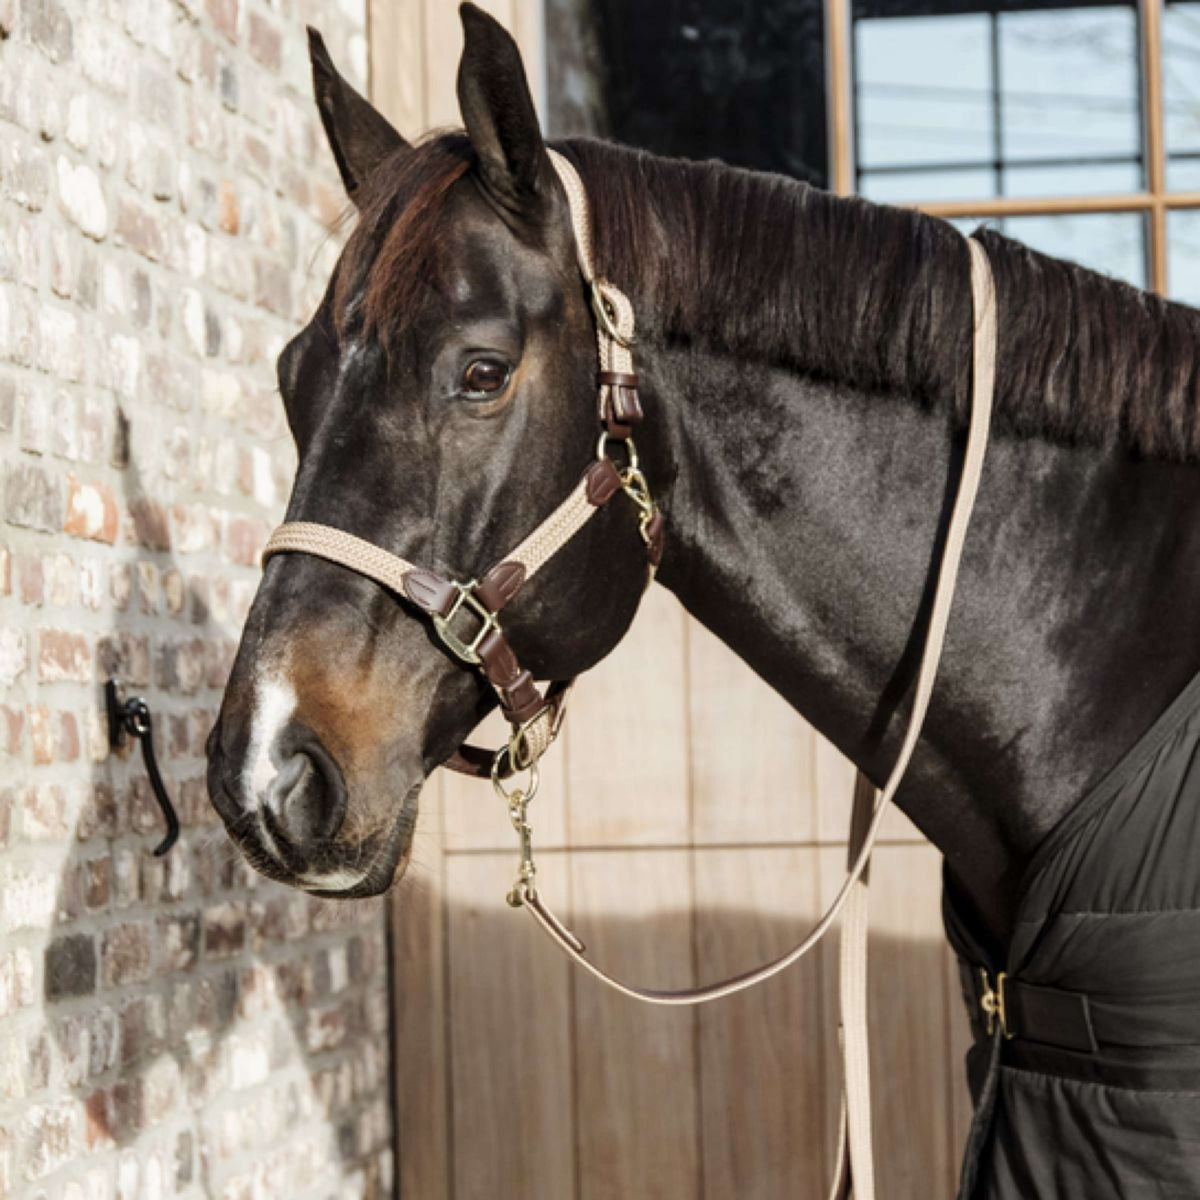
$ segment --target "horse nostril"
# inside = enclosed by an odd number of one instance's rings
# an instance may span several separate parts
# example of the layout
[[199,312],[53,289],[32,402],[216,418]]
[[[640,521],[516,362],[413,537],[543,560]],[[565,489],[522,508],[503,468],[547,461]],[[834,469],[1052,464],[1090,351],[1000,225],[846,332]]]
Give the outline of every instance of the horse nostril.
[[342,774],[336,763],[316,739],[306,738],[302,747],[296,748],[279,766],[262,799],[271,822],[293,846],[302,847],[332,839],[341,827],[346,816],[346,791]]

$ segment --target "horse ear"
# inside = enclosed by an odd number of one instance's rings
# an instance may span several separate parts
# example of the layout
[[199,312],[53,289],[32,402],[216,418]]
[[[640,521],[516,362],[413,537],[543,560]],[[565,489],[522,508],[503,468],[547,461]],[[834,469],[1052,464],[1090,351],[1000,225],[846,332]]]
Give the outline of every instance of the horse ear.
[[466,132],[478,157],[485,186],[507,207],[518,209],[534,197],[549,163],[518,47],[504,26],[470,2],[459,6],[465,41],[457,77],[457,94]]
[[308,33],[315,99],[328,140],[348,195],[352,201],[358,202],[359,190],[374,169],[386,158],[408,144],[384,117],[341,76],[335,67],[319,32],[310,26]]

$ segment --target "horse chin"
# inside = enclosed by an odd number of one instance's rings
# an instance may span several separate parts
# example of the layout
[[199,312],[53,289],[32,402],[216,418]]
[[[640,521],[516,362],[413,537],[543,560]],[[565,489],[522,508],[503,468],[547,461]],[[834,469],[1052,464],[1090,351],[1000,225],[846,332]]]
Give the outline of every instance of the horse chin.
[[[372,836],[370,848],[346,846],[341,849],[342,863],[309,870],[289,866],[283,858],[269,851],[261,838],[261,833],[225,822],[228,834],[246,860],[257,872],[274,881],[325,899],[362,899],[382,894],[402,878],[411,860],[413,835],[417,812],[417,802],[424,780],[418,780],[403,798],[397,817],[383,836]],[[361,865],[365,857],[367,864],[365,868]]]
[[410,788],[401,805],[400,811],[391,829],[373,854],[366,870],[343,868],[315,877],[294,881],[294,885],[317,897],[325,899],[362,899],[379,895],[387,891],[403,877],[411,861],[413,848],[413,832],[417,815],[417,802],[424,780],[420,780]]

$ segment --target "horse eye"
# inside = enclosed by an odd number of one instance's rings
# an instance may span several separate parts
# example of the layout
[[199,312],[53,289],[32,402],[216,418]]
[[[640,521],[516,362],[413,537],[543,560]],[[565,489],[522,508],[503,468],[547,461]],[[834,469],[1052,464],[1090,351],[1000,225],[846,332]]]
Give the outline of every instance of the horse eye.
[[510,373],[508,365],[502,361],[495,359],[482,358],[473,361],[467,366],[463,374],[463,390],[468,394],[490,396],[502,391],[508,382]]

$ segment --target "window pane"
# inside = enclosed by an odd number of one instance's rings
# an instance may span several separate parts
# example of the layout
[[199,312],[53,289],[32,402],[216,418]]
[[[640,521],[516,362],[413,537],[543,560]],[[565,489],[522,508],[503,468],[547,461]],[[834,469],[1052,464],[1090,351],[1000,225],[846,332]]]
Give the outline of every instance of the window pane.
[[1200,189],[1200,3],[1190,0],[1182,3],[1166,3],[1162,30],[1163,90],[1167,160],[1166,180],[1168,188],[1174,190]]
[[1139,164],[1131,162],[1121,165],[1062,166],[1046,165],[1005,169],[1006,194],[1017,197],[1099,194],[1119,194],[1140,191],[1142,187],[1142,172]]
[[862,194],[880,202],[891,203],[914,203],[934,197],[938,199],[973,199],[989,194],[992,186],[992,173],[986,170],[938,170],[934,169],[888,173],[863,172],[860,176],[859,189]]
[[1138,91],[1138,44],[1136,10],[1131,6],[1006,13],[999,16],[999,42],[1003,156],[1012,160],[1080,160],[1137,163],[1140,159],[1140,107]]
[[[1022,216],[986,220],[987,224],[1041,252],[1078,263],[1145,288],[1147,279],[1145,221],[1140,213],[1089,213],[1085,214]],[[959,228],[974,229],[980,222],[955,221]]]
[[990,20],[981,16],[866,19],[855,22],[855,67],[858,132],[857,157],[861,168],[942,164],[989,165],[993,157],[994,133],[987,37]]
[[889,6],[877,0],[854,0],[856,154],[860,192],[875,199],[961,199],[967,185],[982,199],[1000,195],[1092,194],[1138,190],[1143,186],[1137,9],[1133,1],[1101,5],[996,1],[993,11],[971,12],[963,0],[910,0]]
[[1168,239],[1168,273],[1171,298],[1200,307],[1200,211],[1181,210],[1168,213],[1167,221]]

